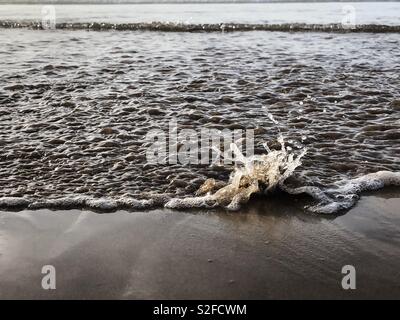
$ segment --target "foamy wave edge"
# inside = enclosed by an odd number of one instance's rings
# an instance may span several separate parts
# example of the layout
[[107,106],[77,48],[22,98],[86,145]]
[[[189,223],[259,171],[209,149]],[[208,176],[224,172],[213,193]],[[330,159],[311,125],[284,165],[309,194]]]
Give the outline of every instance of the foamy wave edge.
[[[155,195],[153,199],[140,200],[132,198],[93,198],[85,196],[69,197],[45,200],[38,200],[21,197],[0,197],[0,209],[14,211],[47,209],[58,210],[85,209],[97,212],[114,212],[118,210],[124,210],[135,211],[153,209],[165,207],[171,209],[212,209],[220,206],[215,202],[210,199],[209,195],[194,197],[178,198],[171,198],[167,196],[159,195]],[[361,192],[377,190],[389,186],[400,186],[400,172],[382,171],[367,174],[357,178],[338,182],[335,187],[324,189],[312,186],[304,186],[296,188],[291,188],[281,183],[279,188],[283,191],[293,195],[306,194],[310,196],[315,200],[317,204],[308,206],[304,209],[311,212],[321,214],[336,214],[347,210],[354,206],[359,199]],[[231,210],[239,210],[240,206],[233,208],[225,208]]]
[[[388,25],[372,24],[356,25],[351,27],[340,24],[317,24],[295,23],[271,24],[259,24],[231,23],[195,24],[171,22],[154,22],[132,23],[104,23],[100,22],[72,23],[65,22],[55,24],[55,29],[66,30],[120,31],[151,31],[174,32],[227,32],[260,31],[300,32],[326,32],[349,33],[400,33],[400,25]],[[44,30],[41,21],[26,21],[2,20],[0,23],[0,28],[24,28],[38,30]]]
[[334,214],[345,211],[353,207],[358,202],[361,192],[378,190],[387,186],[400,186],[400,172],[384,171],[380,171],[368,174],[349,180],[343,180],[335,184],[334,187],[323,189],[312,186],[305,186],[297,188],[291,188],[286,186],[282,186],[283,190],[290,194],[308,194],[317,201],[316,205],[307,206],[306,209],[309,211],[322,214]]
[[[296,188],[292,188],[282,184],[278,185],[280,189],[285,192],[292,195],[299,195],[304,194],[310,196],[316,204],[306,206],[305,210],[312,213],[331,215],[343,213],[352,208],[359,200],[362,192],[377,190],[389,186],[400,186],[400,172],[380,171],[372,173],[354,179],[340,181],[337,187],[324,189],[313,186],[304,186]],[[178,198],[172,199],[165,204],[165,208],[176,209],[183,209],[198,208],[211,209],[221,206],[208,195],[200,197],[196,197]],[[234,206],[226,206],[225,209],[236,211],[240,209],[240,205]]]
[[[76,197],[68,197],[53,199],[35,200],[21,197],[4,197],[0,198],[0,209],[5,210],[28,210],[51,209],[58,210],[81,209],[86,209],[101,212],[111,212],[119,210],[143,210],[155,207],[159,207],[162,205],[163,201],[159,199],[145,200],[139,200],[131,198],[120,198],[116,199],[108,198],[94,198],[83,196],[78,196]],[[165,203],[168,200],[164,200]]]

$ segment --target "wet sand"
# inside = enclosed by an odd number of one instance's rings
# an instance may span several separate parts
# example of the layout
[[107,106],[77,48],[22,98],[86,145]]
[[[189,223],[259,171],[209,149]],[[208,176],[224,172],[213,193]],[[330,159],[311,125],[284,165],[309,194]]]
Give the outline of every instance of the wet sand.
[[[294,201],[282,195],[263,201],[256,201],[240,212],[188,211],[157,210],[144,212],[120,212],[108,214],[98,214],[87,211],[46,211],[0,212],[0,298],[59,299],[90,299],[94,298],[129,299],[205,299],[334,298],[400,298],[400,191],[394,188],[364,195],[357,206],[344,215],[330,218],[303,213],[301,209],[302,199]],[[48,264],[54,265],[57,272],[57,289],[48,291],[41,289],[41,267]],[[355,265],[357,273],[357,289],[345,291],[341,287],[341,267],[347,264]]]

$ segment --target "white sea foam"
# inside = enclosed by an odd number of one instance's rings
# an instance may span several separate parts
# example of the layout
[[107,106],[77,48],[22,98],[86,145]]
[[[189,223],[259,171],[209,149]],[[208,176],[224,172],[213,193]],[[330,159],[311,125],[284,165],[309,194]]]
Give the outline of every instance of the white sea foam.
[[205,195],[203,196],[180,199],[175,198],[166,203],[166,208],[178,208],[209,207],[221,206],[230,210],[238,210],[242,204],[248,202],[252,194],[259,193],[267,193],[272,191],[287,179],[301,163],[301,159],[307,151],[304,148],[298,156],[288,150],[285,146],[283,138],[279,137],[279,141],[282,149],[271,151],[265,144],[266,154],[247,157],[242,154],[236,144],[231,144],[231,149],[233,153],[236,164],[230,178],[228,184],[220,188],[215,191],[216,181],[212,179],[207,180],[199,189],[200,193]]
[[112,199],[102,198],[100,199],[95,199],[87,200],[85,204],[86,204],[87,207],[94,210],[105,211],[114,211],[118,209],[118,202]]
[[54,199],[48,199],[38,200],[19,197],[6,197],[0,198],[0,209],[27,209],[31,210],[46,209],[60,210],[77,209],[87,209],[100,212],[112,212],[120,209],[139,210],[144,210],[153,207],[159,207],[169,200],[164,197],[155,197],[155,199],[135,199],[128,197],[121,197],[117,199],[107,198],[93,198],[86,196],[77,196],[75,197],[66,197]]
[[316,205],[308,207],[307,209],[317,213],[334,214],[342,210],[346,210],[355,205],[359,198],[360,193],[366,191],[371,191],[380,189],[386,186],[400,186],[400,172],[382,171],[378,171],[378,172],[367,174],[354,179],[346,180],[337,183],[336,187],[330,188],[323,191],[325,195],[325,199],[317,199],[321,201]]
[[272,192],[277,188],[292,195],[306,194],[312,197],[315,203],[306,207],[308,211],[323,214],[334,214],[352,207],[357,203],[361,192],[375,190],[388,186],[400,186],[400,172],[382,171],[368,174],[352,179],[337,182],[330,187],[322,188],[314,186],[303,186],[294,188],[285,184],[286,179],[301,165],[301,159],[306,153],[306,149],[303,149],[297,154],[285,146],[283,138],[279,137],[281,149],[271,151],[265,144],[266,154],[245,157],[234,143],[230,145],[234,156],[235,165],[228,182],[217,181],[213,179],[207,179],[199,189],[196,196],[180,198],[170,198],[166,195],[149,195],[150,199],[135,199],[128,196],[114,199],[110,198],[93,198],[86,196],[67,197],[55,199],[34,200],[22,197],[6,197],[0,198],[0,209],[13,210],[32,209],[87,209],[102,212],[112,212],[120,209],[135,210],[144,210],[157,207],[164,207],[173,209],[208,208],[222,207],[231,210],[239,210],[241,205],[248,202],[253,194],[262,194],[273,196]]

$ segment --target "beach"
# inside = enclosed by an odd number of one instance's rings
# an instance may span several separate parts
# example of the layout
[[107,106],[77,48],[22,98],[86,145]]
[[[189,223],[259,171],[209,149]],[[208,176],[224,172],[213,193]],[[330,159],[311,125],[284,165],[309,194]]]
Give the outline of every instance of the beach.
[[[90,5],[0,5],[0,126],[0,299],[400,299],[400,158],[400,43],[399,2],[313,3]],[[351,289],[342,287],[346,276],[351,276]],[[52,283],[43,287],[45,277]]]
[[[363,196],[357,206],[344,215],[337,217],[331,216],[311,215],[301,210],[301,199],[295,201],[279,197],[258,201],[240,212],[187,211],[156,210],[145,212],[120,212],[104,214],[76,210],[66,211],[44,211],[1,212],[0,220],[0,299],[252,299],[353,299],[357,298],[400,299],[400,242],[399,189],[390,188],[380,192]],[[43,265],[54,265],[57,281],[55,290],[42,290],[41,285]],[[341,286],[343,265],[354,265],[356,273],[356,290],[344,290]]]

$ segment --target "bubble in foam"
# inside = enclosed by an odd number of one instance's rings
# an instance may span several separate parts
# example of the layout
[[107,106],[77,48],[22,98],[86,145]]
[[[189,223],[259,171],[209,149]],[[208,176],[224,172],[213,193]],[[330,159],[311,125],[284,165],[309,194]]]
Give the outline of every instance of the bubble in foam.
[[117,201],[115,201],[111,199],[101,198],[103,199],[95,199],[87,200],[85,204],[86,204],[86,206],[90,208],[90,209],[102,211],[106,212],[113,211],[117,210],[119,206],[118,205]]

